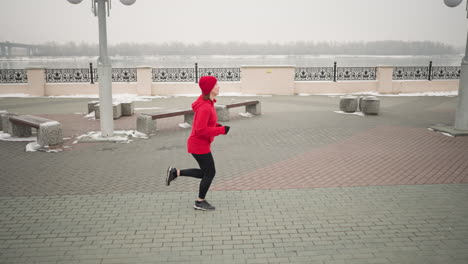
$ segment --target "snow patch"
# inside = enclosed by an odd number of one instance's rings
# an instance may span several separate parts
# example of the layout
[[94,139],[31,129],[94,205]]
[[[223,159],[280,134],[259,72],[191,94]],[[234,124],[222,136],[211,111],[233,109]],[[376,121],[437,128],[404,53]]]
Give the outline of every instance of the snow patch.
[[7,141],[23,142],[36,141],[36,137],[13,137],[9,134],[2,131],[0,131],[0,140]]
[[361,112],[359,112],[347,113],[343,111],[334,111],[335,113],[342,114],[351,115],[366,116]]
[[246,117],[252,117],[255,115],[251,115],[253,114],[247,112],[243,113],[242,112],[238,114],[241,116]]
[[100,142],[105,142],[124,143],[128,143],[132,141],[131,139],[134,138],[143,138],[145,139],[149,137],[145,134],[137,131],[129,130],[131,131],[114,131],[114,136],[110,137],[103,137],[100,131],[97,132],[95,131],[88,132],[88,133],[77,137],[77,139],[73,144],[79,143]]
[[186,123],[179,124],[179,127],[186,128],[190,128],[191,126],[191,125],[185,122]]
[[18,93],[16,94],[0,94],[0,97],[34,97],[29,95],[29,94]]

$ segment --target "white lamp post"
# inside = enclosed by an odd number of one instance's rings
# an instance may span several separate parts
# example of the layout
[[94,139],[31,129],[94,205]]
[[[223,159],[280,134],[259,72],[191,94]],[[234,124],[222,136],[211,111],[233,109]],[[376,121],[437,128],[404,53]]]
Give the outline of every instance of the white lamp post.
[[[464,56],[461,63],[461,71],[459,83],[458,97],[458,101],[455,116],[455,122],[454,127],[440,126],[431,127],[438,131],[448,132],[449,133],[456,136],[459,135],[468,135],[468,56],[468,38],[467,40]],[[444,3],[449,7],[455,7],[459,5],[463,0],[444,0]],[[468,10],[468,4],[467,6],[467,12]]]
[[[99,57],[97,63],[98,67],[99,83],[100,118],[101,130],[101,137],[110,137],[114,135],[113,118],[112,93],[112,79],[111,81],[112,68],[110,60],[108,56],[107,39],[106,14],[106,3],[108,13],[109,15],[111,0],[92,0],[92,5],[95,16],[98,16],[99,32]],[[126,5],[131,5],[137,0],[119,0]],[[82,0],[67,0],[73,4],[78,4],[82,2]]]
[[[458,101],[455,116],[455,122],[454,126],[442,126],[438,125],[430,127],[438,132],[439,131],[446,132],[454,136],[468,136],[468,56],[468,38],[467,40],[464,56],[461,63],[461,71],[459,83],[458,97]],[[459,5],[463,0],[444,0],[444,3],[449,7],[455,7]],[[467,13],[468,11],[468,3],[467,5]]]

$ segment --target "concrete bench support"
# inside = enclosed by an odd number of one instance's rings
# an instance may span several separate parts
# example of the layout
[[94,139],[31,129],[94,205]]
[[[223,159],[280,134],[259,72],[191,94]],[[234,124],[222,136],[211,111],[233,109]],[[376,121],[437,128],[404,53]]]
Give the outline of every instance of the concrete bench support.
[[56,121],[52,121],[50,122],[44,123],[40,125],[38,130],[37,131],[37,141],[39,145],[44,146],[49,146],[58,145],[63,143],[63,131],[60,123]]
[[1,116],[8,113],[7,111],[1,110],[0,111],[0,131],[3,131],[3,122]]
[[189,124],[191,125],[193,124],[194,114],[195,113],[188,113],[184,114],[184,122]]
[[361,99],[361,110],[364,114],[369,115],[378,115],[380,106],[380,101],[377,97],[373,96],[368,96]]
[[134,113],[134,103],[132,102],[122,102],[121,105],[121,115],[124,116],[132,116]]
[[12,133],[9,135],[16,137],[30,137],[32,134],[32,130],[31,126],[21,124],[13,123],[12,121],[11,125],[11,129]]
[[226,105],[215,105],[215,108],[217,113],[218,121],[225,122],[229,121],[230,117],[229,116],[229,110]]
[[9,118],[9,117],[14,116],[18,115],[17,114],[11,113],[4,113],[6,114],[1,114],[1,118],[2,128],[4,132],[9,134],[11,135],[13,134],[11,122]]
[[92,102],[88,102],[88,114],[94,112],[95,110],[95,105],[99,104],[99,101],[90,101]]
[[357,109],[358,104],[358,100],[356,96],[348,96],[350,95],[341,97],[339,105],[341,111],[348,113],[352,113],[356,111]]
[[[121,117],[122,115],[122,108],[120,103],[113,103],[113,119],[117,119]],[[95,119],[100,119],[100,105],[98,104],[96,104],[94,109],[95,115]]]
[[149,115],[139,115],[137,118],[137,131],[138,131],[147,135],[155,134],[156,132],[156,120],[153,120],[151,116]]
[[230,108],[239,107],[245,106],[245,111],[253,115],[261,115],[261,106],[259,101],[247,101],[249,102],[236,103],[225,105],[215,105],[216,110],[218,118],[218,121],[224,122],[229,121],[230,118],[229,111]]
[[247,105],[246,108],[246,112],[247,112],[253,115],[261,115],[261,104],[259,101],[257,104],[251,105]]

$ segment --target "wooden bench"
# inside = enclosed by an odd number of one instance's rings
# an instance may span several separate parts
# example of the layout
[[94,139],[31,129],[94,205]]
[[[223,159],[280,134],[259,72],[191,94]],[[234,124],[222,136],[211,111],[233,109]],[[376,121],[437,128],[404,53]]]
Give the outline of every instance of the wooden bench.
[[261,115],[261,105],[259,101],[246,101],[244,102],[236,103],[225,105],[215,105],[216,110],[217,112],[218,120],[224,122],[229,121],[229,110],[230,108],[241,107],[245,106],[245,111],[253,115]]
[[11,135],[18,137],[28,137],[32,135],[32,128],[37,128],[37,143],[42,146],[51,146],[61,144],[63,143],[63,135],[62,128],[60,123],[56,121],[34,116],[28,115],[11,115],[9,119],[11,127]]
[[184,122],[192,124],[193,120],[194,114],[193,110],[186,109],[188,110],[167,110],[163,112],[149,113],[141,113],[137,118],[137,131],[144,133],[148,135],[155,134],[157,128],[156,125],[156,120],[159,119],[171,117],[184,115]]

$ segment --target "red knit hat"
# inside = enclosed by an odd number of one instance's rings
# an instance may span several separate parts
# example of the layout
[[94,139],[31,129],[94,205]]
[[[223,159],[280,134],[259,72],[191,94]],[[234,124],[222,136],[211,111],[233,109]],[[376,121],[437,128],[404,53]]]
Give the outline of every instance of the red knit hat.
[[211,76],[204,76],[200,78],[199,82],[199,86],[202,91],[202,93],[206,95],[210,94],[211,90],[213,89],[217,82],[217,80],[215,77]]

